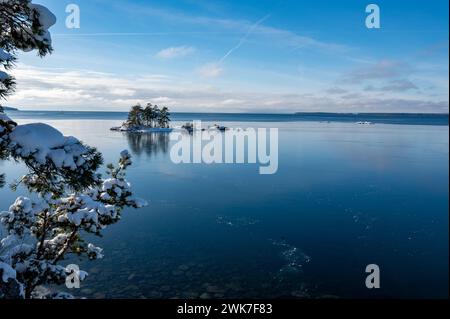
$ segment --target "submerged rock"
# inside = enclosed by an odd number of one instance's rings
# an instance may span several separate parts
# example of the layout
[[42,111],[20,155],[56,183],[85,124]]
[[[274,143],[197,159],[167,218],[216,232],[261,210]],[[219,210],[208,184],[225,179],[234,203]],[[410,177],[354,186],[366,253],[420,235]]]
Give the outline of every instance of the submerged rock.
[[211,299],[211,295],[210,294],[205,292],[206,293],[204,293],[200,295],[200,299]]
[[92,296],[96,299],[105,299],[106,297],[107,296],[103,293],[96,293]]
[[216,286],[210,285],[206,287],[207,292],[210,293],[224,293],[225,291],[225,290],[218,287]]
[[187,265],[182,265],[177,268],[182,271],[186,271],[190,269],[191,268]]

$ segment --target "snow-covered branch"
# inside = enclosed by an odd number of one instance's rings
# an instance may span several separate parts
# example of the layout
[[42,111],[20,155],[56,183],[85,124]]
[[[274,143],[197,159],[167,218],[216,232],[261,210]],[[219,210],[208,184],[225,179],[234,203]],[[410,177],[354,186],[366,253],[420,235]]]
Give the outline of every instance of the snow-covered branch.
[[33,4],[31,0],[0,0],[0,98],[4,98],[12,93],[15,87],[15,79],[6,72],[14,65],[16,58],[15,56],[18,49],[27,52],[37,50],[38,54],[42,57],[52,52],[52,43],[49,28],[56,23],[56,18],[46,7],[37,4]]
[[[120,220],[123,209],[127,207],[139,208],[147,205],[146,201],[136,198],[125,178],[127,169],[132,163],[130,154],[126,151],[122,152],[117,166],[108,165],[107,176],[104,180],[98,171],[103,161],[102,156],[95,148],[90,147],[73,137],[67,137],[51,126],[41,123],[18,125],[5,114],[0,105],[0,160],[13,160],[24,163],[29,172],[12,186],[15,191],[20,183],[28,190],[27,196],[19,196],[7,211],[0,212],[0,298],[29,298],[36,297],[35,290],[38,286],[63,284],[70,272],[61,264],[70,253],[91,259],[102,258],[103,252],[101,248],[85,241],[85,234],[100,235],[102,230]],[[36,50],[41,58],[52,51],[51,37],[48,29],[56,23],[56,18],[48,9],[29,0],[0,0],[0,98],[5,98],[14,91],[15,79],[6,72],[15,65],[17,51],[29,51]],[[54,293],[45,298],[69,298],[70,294]],[[87,277],[87,273],[80,271],[79,276],[80,281]],[[0,173],[0,187],[4,182],[4,175]]]
[[[134,197],[130,185],[125,178],[126,169],[132,164],[130,154],[125,150],[120,157],[118,166],[109,165],[106,179],[99,178],[95,183],[81,191],[71,193],[61,196],[60,190],[55,194],[44,188],[46,192],[37,192],[34,197],[39,197],[39,201],[20,196],[8,210],[0,213],[0,223],[6,230],[7,236],[0,240],[0,275],[3,281],[0,285],[10,285],[10,281],[14,281],[19,288],[20,297],[31,298],[36,287],[40,285],[63,284],[67,275],[65,268],[59,264],[66,255],[71,253],[91,259],[96,259],[104,257],[102,249],[84,240],[83,235],[89,233],[100,236],[102,230],[120,220],[122,211],[126,207],[132,207],[139,208],[147,205],[146,201]],[[39,181],[41,177],[35,173],[31,173]],[[65,169],[61,166],[54,166],[53,169]],[[46,161],[44,165],[55,165]],[[38,189],[34,184],[30,189]],[[83,169],[78,167],[75,171]]]

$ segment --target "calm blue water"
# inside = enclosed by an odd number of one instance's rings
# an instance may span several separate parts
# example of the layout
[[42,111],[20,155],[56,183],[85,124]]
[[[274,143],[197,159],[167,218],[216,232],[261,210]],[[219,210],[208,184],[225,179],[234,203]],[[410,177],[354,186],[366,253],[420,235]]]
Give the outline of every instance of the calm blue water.
[[[121,222],[105,231],[103,238],[93,240],[105,249],[105,259],[81,264],[91,275],[77,295],[95,298],[159,298],[238,297],[263,298],[268,297],[311,298],[328,296],[365,298],[370,297],[415,298],[448,297],[449,125],[412,125],[383,124],[363,126],[346,121],[293,121],[266,119],[227,118],[210,115],[205,119],[234,127],[279,127],[279,173],[269,176],[258,175],[258,165],[175,165],[170,161],[169,152],[171,144],[167,136],[133,135],[108,131],[110,127],[117,126],[124,117],[85,118],[72,114],[62,116],[46,113],[30,116],[15,116],[9,113],[21,123],[43,121],[98,148],[108,162],[115,161],[121,149],[129,149],[134,156],[134,166],[130,169],[128,178],[139,195],[151,201],[147,209],[126,211]],[[381,289],[373,292],[365,288],[365,266],[374,263],[381,267]],[[20,165],[2,162],[0,172],[6,172],[8,181],[18,177],[23,169]],[[17,195],[6,188],[0,190],[0,208],[5,210]],[[189,118],[176,118],[183,122]]]

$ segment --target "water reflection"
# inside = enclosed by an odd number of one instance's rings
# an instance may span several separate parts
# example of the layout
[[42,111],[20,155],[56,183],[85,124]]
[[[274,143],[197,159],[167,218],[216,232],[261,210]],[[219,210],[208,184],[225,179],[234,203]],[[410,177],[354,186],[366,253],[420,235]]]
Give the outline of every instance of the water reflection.
[[160,153],[166,154],[169,149],[170,133],[132,133],[128,132],[123,134],[126,135],[130,149],[134,154],[139,156],[145,153],[147,156],[156,155]]

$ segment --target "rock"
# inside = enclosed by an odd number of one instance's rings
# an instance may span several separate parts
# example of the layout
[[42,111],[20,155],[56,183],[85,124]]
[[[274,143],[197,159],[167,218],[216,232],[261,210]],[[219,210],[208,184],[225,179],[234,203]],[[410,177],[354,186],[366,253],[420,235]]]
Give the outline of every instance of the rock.
[[204,293],[200,295],[200,299],[211,299],[211,298],[210,294],[206,293]]
[[189,270],[190,267],[187,265],[182,265],[177,268],[182,271],[186,271]]
[[[20,296],[20,288],[18,283],[16,287],[16,283],[11,280],[10,279],[6,285],[3,281],[0,287],[0,299],[20,299],[19,294]],[[38,299],[44,298],[46,295],[50,295],[52,291],[47,288],[43,286],[39,286],[37,287],[36,287],[32,294],[33,298]],[[2,289],[5,289],[6,293],[2,296]]]
[[207,292],[212,293],[224,293],[224,290],[216,286],[210,285],[206,287]]
[[106,295],[103,293],[95,293],[93,297],[96,299],[106,299]]
[[339,296],[333,295],[323,295],[317,298],[321,299],[339,299]]
[[184,296],[188,299],[195,299],[199,298],[199,294],[196,292],[192,291],[188,291],[188,292],[183,293],[183,297]]
[[310,296],[307,293],[307,292],[300,290],[296,290],[298,291],[294,291],[290,294],[294,297],[297,298],[307,298]]
[[148,295],[149,298],[154,299],[158,299],[162,297],[162,293],[158,291],[151,291]]

